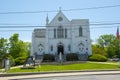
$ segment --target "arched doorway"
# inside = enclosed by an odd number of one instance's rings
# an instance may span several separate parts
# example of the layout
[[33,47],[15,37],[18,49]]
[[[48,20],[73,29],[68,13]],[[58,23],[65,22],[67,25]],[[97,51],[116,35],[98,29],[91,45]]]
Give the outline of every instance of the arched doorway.
[[57,51],[59,56],[60,52],[63,54],[64,54],[64,48],[62,44],[58,44]]

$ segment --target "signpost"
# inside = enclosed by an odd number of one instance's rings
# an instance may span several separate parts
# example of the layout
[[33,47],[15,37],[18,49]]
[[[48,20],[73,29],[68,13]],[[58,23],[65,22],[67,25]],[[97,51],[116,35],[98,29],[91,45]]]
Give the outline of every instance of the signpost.
[[7,59],[5,61],[5,71],[9,70],[10,68],[10,61],[11,60]]

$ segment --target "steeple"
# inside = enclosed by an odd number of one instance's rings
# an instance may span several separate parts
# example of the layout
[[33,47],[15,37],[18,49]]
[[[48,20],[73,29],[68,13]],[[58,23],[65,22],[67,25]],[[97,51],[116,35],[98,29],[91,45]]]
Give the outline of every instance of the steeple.
[[59,7],[59,12],[61,12],[61,7]]
[[49,22],[48,15],[47,13],[46,21],[46,25],[48,25]]

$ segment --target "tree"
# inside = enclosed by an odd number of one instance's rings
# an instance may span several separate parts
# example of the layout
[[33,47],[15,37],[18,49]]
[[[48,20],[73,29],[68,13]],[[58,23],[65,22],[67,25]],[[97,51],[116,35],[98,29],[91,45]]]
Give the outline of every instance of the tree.
[[7,49],[8,42],[7,44],[7,39],[1,38],[0,41],[0,58],[3,59],[6,57],[7,50],[8,48]]
[[114,35],[110,34],[109,35],[107,34],[105,35],[101,35],[98,40],[98,43],[103,49],[107,54],[107,55],[109,58],[113,58],[115,56],[120,57],[120,48],[119,50],[120,46],[120,39],[116,39],[116,37]]
[[31,55],[30,54],[31,47],[31,43],[29,42],[24,42],[25,46],[25,51],[27,56]]
[[101,35],[98,40],[98,44],[104,49],[104,47],[109,47],[109,46],[116,38],[114,35],[110,34],[109,35],[107,34],[105,35]]
[[8,48],[7,49],[8,42],[7,44],[7,40],[8,39],[0,38],[0,67],[4,67],[4,62],[5,60],[8,56],[7,52]]
[[28,44],[29,43],[24,43],[23,41],[19,39],[19,35],[17,34],[12,34],[14,35],[10,37],[9,40],[10,41],[9,44],[10,48],[9,49],[10,55],[13,56],[14,60],[15,59],[19,57],[23,57],[21,56],[27,57],[28,55],[28,50],[26,53],[26,47],[29,47],[27,46]]
[[[109,48],[111,49],[109,49],[111,53],[112,52],[114,51],[114,54],[112,57],[119,57],[120,59],[120,39],[115,39],[111,44]],[[112,49],[113,51],[111,51]]]
[[10,55],[14,58],[15,58],[19,57],[19,53],[20,53],[18,45],[19,41],[18,37],[20,36],[17,34],[12,34],[14,35],[10,37],[9,40],[9,49]]
[[[28,42],[23,42],[23,41],[19,39],[19,35],[15,33],[15,34],[12,35],[9,39],[9,51],[10,55],[15,59],[12,61],[15,61],[15,65],[19,65],[18,61],[19,62],[21,62],[20,64],[25,64],[24,63],[24,62],[28,56],[29,56],[30,52],[30,43]],[[23,62],[22,63],[21,60],[22,59]]]

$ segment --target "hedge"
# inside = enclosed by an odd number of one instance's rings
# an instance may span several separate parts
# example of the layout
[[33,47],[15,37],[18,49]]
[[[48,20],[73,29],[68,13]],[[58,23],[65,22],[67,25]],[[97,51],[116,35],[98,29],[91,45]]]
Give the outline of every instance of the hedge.
[[19,57],[15,59],[15,65],[23,65],[25,62],[27,58],[28,57]]
[[43,57],[43,62],[51,62],[55,61],[55,56],[52,54],[44,54]]
[[107,61],[107,57],[104,56],[99,54],[94,54],[88,58],[90,59],[88,60],[92,61],[103,62]]
[[66,54],[66,60],[69,61],[78,61],[79,59],[78,60],[78,55],[75,53],[69,53],[71,54]]

